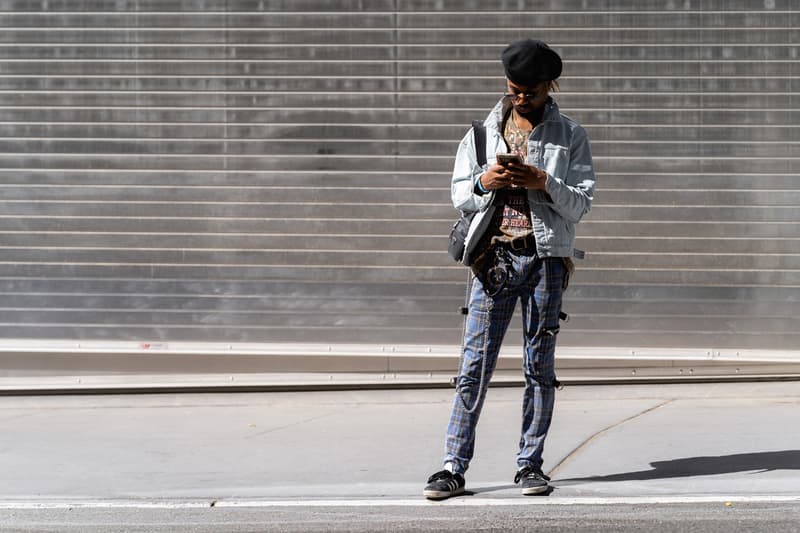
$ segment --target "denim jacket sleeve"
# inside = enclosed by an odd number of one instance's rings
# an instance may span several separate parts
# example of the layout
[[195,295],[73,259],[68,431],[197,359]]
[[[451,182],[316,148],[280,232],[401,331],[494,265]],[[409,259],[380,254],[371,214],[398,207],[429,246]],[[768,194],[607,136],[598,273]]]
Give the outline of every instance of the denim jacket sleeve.
[[470,129],[460,143],[456,155],[451,184],[451,199],[454,207],[465,212],[475,212],[484,210],[490,205],[494,195],[494,191],[481,195],[476,193],[475,188],[477,181],[486,169],[478,165],[472,129]]
[[547,174],[546,191],[552,200],[552,208],[568,221],[575,223],[579,222],[583,216],[590,211],[593,197],[596,178],[594,174],[591,150],[588,138],[584,129],[576,125],[572,135],[569,152],[569,161],[566,175],[563,180]]

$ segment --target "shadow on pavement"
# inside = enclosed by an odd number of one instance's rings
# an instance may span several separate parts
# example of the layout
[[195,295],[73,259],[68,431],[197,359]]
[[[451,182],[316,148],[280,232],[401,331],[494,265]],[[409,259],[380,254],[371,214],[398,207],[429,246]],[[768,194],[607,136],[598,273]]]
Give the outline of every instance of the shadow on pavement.
[[[520,486],[516,484],[508,484],[504,485],[500,485],[481,487],[473,488],[473,490],[467,491],[463,494],[469,496],[513,489],[520,489]],[[546,491],[538,494],[532,495],[530,497],[537,496],[547,496],[553,492],[553,487],[549,486]]]
[[480,487],[474,487],[468,491],[469,495],[473,495],[498,491],[511,489],[517,486],[513,484],[506,484],[504,485],[500,485]]
[[586,481],[601,482],[651,480],[657,479],[722,474],[750,471],[800,470],[800,450],[788,450],[786,451],[760,452],[717,456],[691,457],[650,463],[652,470],[628,472],[609,475],[575,478],[559,479],[557,483]]

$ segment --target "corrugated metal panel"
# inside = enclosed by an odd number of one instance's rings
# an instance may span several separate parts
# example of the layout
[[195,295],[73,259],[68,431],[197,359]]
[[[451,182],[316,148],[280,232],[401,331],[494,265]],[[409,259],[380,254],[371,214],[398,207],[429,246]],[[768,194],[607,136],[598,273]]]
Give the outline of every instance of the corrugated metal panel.
[[347,1],[143,0],[43,0],[0,3],[0,338],[275,342],[458,343],[465,271],[449,262],[443,248],[454,213],[449,202],[449,174],[457,142],[472,119],[483,117],[504,88],[498,54],[509,40],[532,35],[550,42],[566,60],[559,99],[562,109],[586,126],[593,142],[599,181],[594,211],[579,228],[579,246],[588,250],[565,303],[574,318],[562,334],[560,347],[709,347],[795,350],[799,342],[800,138],[800,8],[788,0],[677,2],[671,1],[351,0]]

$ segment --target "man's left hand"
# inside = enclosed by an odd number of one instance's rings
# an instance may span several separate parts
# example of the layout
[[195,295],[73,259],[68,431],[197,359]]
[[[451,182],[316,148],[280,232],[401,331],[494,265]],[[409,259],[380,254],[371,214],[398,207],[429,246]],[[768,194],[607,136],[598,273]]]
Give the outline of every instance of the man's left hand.
[[547,175],[543,170],[531,165],[516,163],[510,163],[506,166],[511,176],[511,184],[515,186],[536,190],[545,190],[545,186]]

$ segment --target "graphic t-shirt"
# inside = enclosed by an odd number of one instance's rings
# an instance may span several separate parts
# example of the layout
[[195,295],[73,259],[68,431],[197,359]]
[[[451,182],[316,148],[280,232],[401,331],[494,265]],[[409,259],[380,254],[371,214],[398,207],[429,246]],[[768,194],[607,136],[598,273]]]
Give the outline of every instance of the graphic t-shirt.
[[[499,223],[500,232],[510,238],[528,235],[532,232],[532,226],[528,201],[527,190],[513,185],[500,191],[504,198],[504,208],[497,211],[502,214]],[[527,154],[528,140],[532,130],[522,130],[515,123],[513,116],[509,116],[504,129],[504,137],[511,153],[520,154],[525,161]]]

